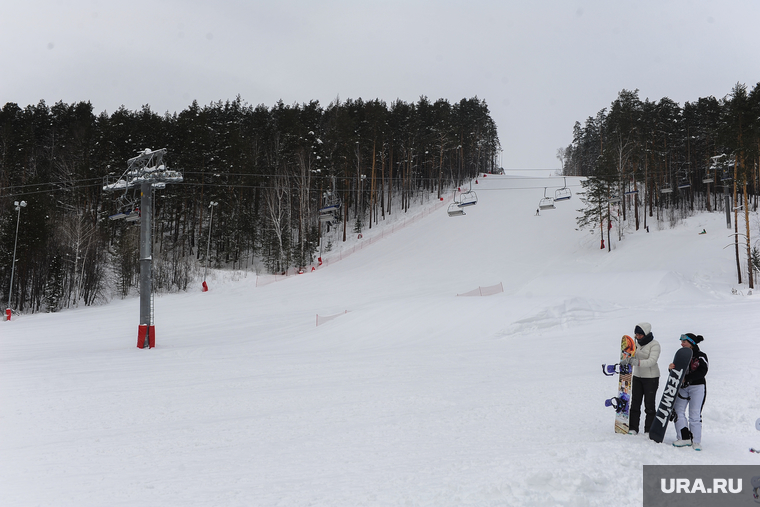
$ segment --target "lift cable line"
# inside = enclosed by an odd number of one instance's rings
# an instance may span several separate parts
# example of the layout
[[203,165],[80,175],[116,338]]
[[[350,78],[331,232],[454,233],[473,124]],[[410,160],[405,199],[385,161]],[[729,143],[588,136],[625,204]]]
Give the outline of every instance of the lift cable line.
[[[52,189],[53,190],[64,190],[72,188],[80,188],[79,186],[69,186],[75,183],[90,182],[99,182],[103,179],[99,177],[95,177],[93,178],[88,178],[77,180],[50,182],[44,182],[16,185],[5,186],[3,190],[12,190],[32,187],[51,186],[63,187]],[[86,186],[93,186],[92,184]]]
[[[187,175],[191,173],[184,171],[182,173],[185,178],[183,182],[172,182],[180,186],[195,187],[211,187],[228,188],[232,186],[239,189],[287,189],[293,191],[299,190],[299,187],[293,186],[274,186],[257,184],[253,185],[245,185],[237,183],[212,183],[197,181],[187,181]],[[103,184],[103,178],[99,177],[96,182],[92,184],[53,188],[42,190],[14,192],[6,194],[3,197],[16,199],[39,194],[50,194],[54,192],[66,192],[96,187],[102,188]],[[558,188],[555,186],[546,187],[543,185],[536,186],[513,187],[491,188],[482,188],[477,191],[488,193],[498,191],[519,191],[535,189],[554,188]],[[347,189],[341,191],[353,194],[357,193],[361,190],[355,189]],[[37,187],[48,184],[39,183],[41,184],[24,185],[30,187]],[[539,178],[510,178],[510,180],[529,179],[535,180]],[[112,174],[107,176],[111,181],[115,179],[115,175]],[[567,187],[582,187],[578,184],[572,184]],[[123,200],[127,200],[126,195],[122,195]],[[11,187],[3,187],[6,189]]]
[[112,219],[135,217],[140,220],[140,323],[138,329],[138,348],[155,348],[155,330],[153,318],[152,271],[152,195],[154,189],[164,189],[167,183],[179,183],[183,181],[183,174],[179,171],[167,169],[163,162],[163,158],[167,150],[163,148],[155,151],[146,148],[137,156],[128,160],[128,167],[118,178],[112,174],[106,177],[103,186],[103,192],[122,193],[118,198],[122,204],[128,199],[130,191],[135,192],[139,189],[140,197],[139,209],[135,216],[133,208],[128,215],[123,207]]

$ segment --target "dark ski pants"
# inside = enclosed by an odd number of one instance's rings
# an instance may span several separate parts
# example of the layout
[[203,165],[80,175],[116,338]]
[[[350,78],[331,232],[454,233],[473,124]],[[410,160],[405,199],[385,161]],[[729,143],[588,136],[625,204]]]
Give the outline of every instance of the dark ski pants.
[[633,376],[632,385],[632,396],[629,421],[629,430],[639,431],[642,399],[644,401],[645,413],[644,432],[648,432],[654,419],[656,411],[656,395],[659,384],[659,378],[644,378]]

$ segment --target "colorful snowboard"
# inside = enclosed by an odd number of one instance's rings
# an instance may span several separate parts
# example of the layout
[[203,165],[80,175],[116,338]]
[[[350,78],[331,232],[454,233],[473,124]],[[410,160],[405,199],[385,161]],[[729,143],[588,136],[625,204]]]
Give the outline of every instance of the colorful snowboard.
[[663,441],[668,423],[671,417],[675,400],[681,385],[689,367],[692,355],[692,350],[688,348],[681,348],[676,352],[673,361],[675,368],[670,370],[658,408],[648,436],[656,442],[660,443]]
[[[606,400],[605,405],[614,407],[616,411],[615,418],[615,432],[620,433],[627,434],[629,430],[629,423],[630,403],[632,391],[632,374],[633,368],[620,366],[619,371],[618,391],[616,397]],[[621,349],[620,360],[635,356],[636,344],[634,339],[627,335],[624,335],[621,340]]]

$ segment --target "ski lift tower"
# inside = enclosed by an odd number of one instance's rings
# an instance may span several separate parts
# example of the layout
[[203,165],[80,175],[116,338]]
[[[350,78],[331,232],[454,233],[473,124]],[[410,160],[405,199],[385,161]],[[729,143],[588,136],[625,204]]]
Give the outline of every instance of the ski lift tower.
[[140,258],[140,323],[138,329],[138,348],[155,348],[155,329],[153,321],[152,302],[152,195],[153,189],[164,189],[167,183],[178,183],[183,181],[183,176],[181,172],[167,169],[162,161],[167,149],[154,150],[145,149],[137,156],[128,160],[128,166],[125,172],[115,181],[110,181],[107,176],[102,189],[106,192],[122,192],[126,195],[131,190],[140,189],[140,244],[139,248]]

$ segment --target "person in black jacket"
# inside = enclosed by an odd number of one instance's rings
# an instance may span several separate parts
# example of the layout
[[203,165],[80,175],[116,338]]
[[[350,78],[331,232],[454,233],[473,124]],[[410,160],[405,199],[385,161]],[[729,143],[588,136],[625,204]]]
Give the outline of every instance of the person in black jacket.
[[[674,403],[674,413],[676,414],[675,427],[679,439],[672,444],[677,447],[692,446],[694,450],[701,451],[702,410],[706,397],[706,384],[705,377],[708,371],[708,356],[700,350],[699,344],[704,340],[703,336],[687,333],[680,336],[682,347],[692,348],[692,357],[690,365]],[[688,404],[688,421],[685,413]],[[674,364],[670,364],[670,369],[674,368]]]

